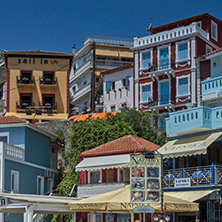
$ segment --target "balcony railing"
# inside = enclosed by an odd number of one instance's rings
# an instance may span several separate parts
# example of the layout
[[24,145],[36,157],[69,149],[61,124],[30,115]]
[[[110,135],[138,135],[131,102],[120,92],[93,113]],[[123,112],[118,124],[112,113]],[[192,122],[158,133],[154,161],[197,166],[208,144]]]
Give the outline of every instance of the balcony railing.
[[171,40],[173,39],[182,37],[183,38],[190,35],[198,34],[205,38],[205,39],[209,40],[209,33],[206,32],[200,28],[198,26],[196,22],[195,22],[187,26],[185,26],[179,27],[168,31],[162,32],[144,37],[140,38],[134,38],[134,47],[144,46],[146,45],[159,44],[164,41]]
[[[57,110],[57,102],[56,102],[53,104],[47,103],[43,104],[39,102],[39,106],[38,109],[45,110],[52,109],[53,110]],[[32,108],[31,106],[30,108]],[[35,108],[34,106],[33,108]]]
[[49,85],[49,86],[53,85],[57,85],[57,77],[53,78],[45,78],[39,77],[39,84],[42,85]]
[[175,187],[175,179],[189,178],[190,182],[190,186],[205,186],[222,185],[222,166],[211,164],[213,165],[205,166],[191,167],[185,168],[166,170],[164,170],[163,181],[163,187],[166,188]]
[[9,144],[2,142],[3,144],[4,149],[4,153],[5,157],[6,157],[19,160],[24,161],[25,159],[25,149]]
[[74,97],[73,95],[74,98],[72,102],[73,102],[85,95],[85,94],[90,92],[91,87],[91,83],[90,82],[88,83],[87,84],[83,86],[75,92]]
[[24,111],[27,107],[31,106],[35,106],[35,103],[34,102],[30,103],[32,102],[21,102],[21,103],[18,101],[16,101],[16,109],[24,109]]
[[96,60],[96,66],[103,66],[114,67],[118,67],[130,64],[132,64],[132,62],[122,61],[113,61],[115,60],[111,61],[113,60],[106,61],[108,60]]
[[176,100],[176,96],[172,94],[162,94],[164,95],[159,95],[158,98],[151,99],[151,97],[148,101],[149,105],[149,107],[154,107],[164,105],[175,104]]
[[149,64],[147,68],[145,68],[143,69],[146,70],[148,69],[149,72],[154,72],[162,70],[171,69],[175,69],[175,60],[171,59],[172,60],[166,59],[163,59],[159,60],[158,65],[157,63]]
[[[222,93],[220,92],[222,88],[222,78],[221,76],[219,77],[213,78],[206,80],[202,81],[202,92],[203,100],[208,99],[213,99],[217,97],[221,97],[222,95]],[[209,98],[209,95],[208,94],[212,94]]]
[[31,78],[24,76],[25,77],[16,76],[16,81],[17,85],[22,84],[28,85],[26,84],[31,85],[35,83],[35,78],[33,77],[29,77]]

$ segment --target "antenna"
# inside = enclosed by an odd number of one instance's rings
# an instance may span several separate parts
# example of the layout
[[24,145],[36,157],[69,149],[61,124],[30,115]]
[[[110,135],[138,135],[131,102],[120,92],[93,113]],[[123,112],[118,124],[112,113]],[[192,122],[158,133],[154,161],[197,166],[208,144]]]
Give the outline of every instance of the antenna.
[[152,34],[153,34],[152,21],[152,17],[150,17],[150,23],[149,28],[145,27],[149,33],[150,32]]

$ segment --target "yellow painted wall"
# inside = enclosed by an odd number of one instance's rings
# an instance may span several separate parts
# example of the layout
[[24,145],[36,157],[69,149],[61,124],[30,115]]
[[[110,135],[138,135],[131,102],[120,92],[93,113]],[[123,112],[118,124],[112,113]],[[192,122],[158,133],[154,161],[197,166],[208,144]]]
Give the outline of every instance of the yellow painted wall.
[[[29,64],[29,57],[28,60],[28,64],[20,63],[22,64],[15,64],[18,62],[18,58],[8,58],[8,67],[10,70],[10,81],[9,104],[9,112],[16,112],[16,101],[20,101],[20,93],[32,93],[33,98],[33,102],[37,105],[42,103],[42,94],[55,94],[55,101],[57,104],[57,109],[58,113],[67,113],[67,72],[69,69],[69,59],[48,59],[48,65],[44,64],[40,64],[40,58],[35,58],[35,64]],[[35,86],[26,85],[24,86],[18,86],[16,83],[16,76],[20,76],[20,70],[33,70],[32,73],[35,79]],[[57,77],[57,86],[40,86],[39,81],[39,77],[43,77],[43,71],[55,71],[55,77]],[[53,64],[54,60],[58,62]],[[65,67],[60,65],[68,65]],[[25,58],[21,58],[22,61]],[[30,62],[33,63],[33,61]]]

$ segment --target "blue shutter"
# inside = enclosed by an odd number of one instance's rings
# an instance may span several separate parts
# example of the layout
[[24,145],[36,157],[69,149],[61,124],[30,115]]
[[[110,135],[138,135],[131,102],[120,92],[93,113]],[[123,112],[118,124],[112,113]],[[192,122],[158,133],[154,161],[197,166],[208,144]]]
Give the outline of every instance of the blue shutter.
[[107,81],[106,84],[106,91],[110,91],[111,89],[111,81]]
[[177,87],[179,87],[178,91],[179,95],[187,95],[188,93],[188,78],[181,78],[180,80],[179,78],[178,84],[179,82],[179,86]]
[[128,86],[129,84],[129,76],[130,75],[126,76],[125,81],[125,86]]
[[188,44],[186,43],[184,44],[182,44],[178,45],[178,58],[179,60],[183,60],[188,59]]
[[169,67],[169,49],[168,47],[166,48],[160,49],[160,53],[159,64],[160,62],[159,67],[160,65],[159,69],[161,70],[162,69],[168,69]]

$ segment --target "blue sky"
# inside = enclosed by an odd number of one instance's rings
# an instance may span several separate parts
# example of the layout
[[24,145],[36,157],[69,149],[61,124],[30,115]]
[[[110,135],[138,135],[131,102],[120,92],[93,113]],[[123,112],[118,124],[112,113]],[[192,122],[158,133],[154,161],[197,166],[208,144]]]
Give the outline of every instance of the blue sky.
[[222,20],[222,13],[221,15],[222,4],[221,0],[143,0],[0,0],[0,11],[1,15],[0,24],[1,29],[0,42],[0,52],[2,49],[11,50],[43,50],[65,52],[71,52],[72,44],[76,44],[77,50],[81,48],[84,40],[87,36],[91,35],[126,38],[133,38],[137,36],[145,36],[149,34],[144,27],[149,26],[150,17],[152,17],[153,23],[153,27],[207,12]]

